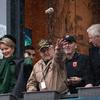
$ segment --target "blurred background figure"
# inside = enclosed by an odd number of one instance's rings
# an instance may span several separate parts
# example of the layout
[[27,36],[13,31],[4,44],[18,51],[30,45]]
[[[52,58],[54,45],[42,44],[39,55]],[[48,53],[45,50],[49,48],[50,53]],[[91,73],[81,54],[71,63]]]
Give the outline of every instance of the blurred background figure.
[[35,54],[36,56],[35,48],[33,46],[29,45],[27,46],[25,46],[24,59],[25,57],[24,62],[24,73],[25,83],[24,81],[25,85],[25,92],[26,90],[26,84],[29,77],[33,68],[33,66],[35,62]]
[[27,81],[30,75],[33,68],[34,63],[35,59],[35,55],[36,53],[34,47],[30,45],[26,46],[25,47],[24,54],[24,58],[22,63],[21,66],[19,73],[17,82],[16,83],[15,87],[13,91],[13,95],[14,95],[19,98],[22,98],[23,96],[23,92],[26,91],[26,87]]
[[24,55],[25,58],[31,58],[34,62],[36,53],[35,51],[35,48],[33,46],[29,45],[27,46],[25,46],[25,50]]
[[16,40],[13,36],[9,35],[4,35],[0,40],[0,48],[2,52],[3,56],[3,59],[0,60],[0,93],[6,93],[11,92],[16,82],[15,74],[15,70],[16,64],[15,65],[14,61],[16,58],[15,51],[16,51],[15,47],[16,49]]

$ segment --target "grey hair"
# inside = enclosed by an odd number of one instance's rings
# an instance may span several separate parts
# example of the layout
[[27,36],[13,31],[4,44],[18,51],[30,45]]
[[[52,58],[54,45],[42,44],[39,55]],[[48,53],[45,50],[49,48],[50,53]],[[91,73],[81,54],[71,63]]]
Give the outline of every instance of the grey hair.
[[100,24],[94,24],[90,26],[87,30],[88,34],[91,34],[93,36],[100,36]]

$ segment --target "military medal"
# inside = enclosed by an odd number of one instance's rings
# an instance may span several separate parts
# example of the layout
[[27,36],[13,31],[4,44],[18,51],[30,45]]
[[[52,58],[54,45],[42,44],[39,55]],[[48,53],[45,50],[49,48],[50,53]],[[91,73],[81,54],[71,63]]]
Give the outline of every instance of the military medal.
[[77,67],[77,62],[73,62],[73,66],[74,68]]

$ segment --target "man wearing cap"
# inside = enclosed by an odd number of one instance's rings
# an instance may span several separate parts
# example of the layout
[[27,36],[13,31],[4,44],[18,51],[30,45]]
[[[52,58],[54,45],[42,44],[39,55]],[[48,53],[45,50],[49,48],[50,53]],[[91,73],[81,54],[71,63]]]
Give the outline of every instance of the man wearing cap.
[[65,66],[64,60],[65,62],[65,60],[61,58],[66,54],[63,51],[62,47],[61,43],[62,45],[61,40],[59,43],[58,41],[55,47],[55,51],[54,49],[54,45],[53,47],[52,43],[47,40],[44,40],[44,39],[39,42],[39,51],[41,58],[34,66],[31,74],[27,83],[27,92],[38,91],[57,91],[61,93],[67,90],[68,90],[67,84],[66,79],[67,81]]
[[87,78],[87,73],[86,71],[89,66],[88,60],[88,56],[81,54],[77,52],[77,45],[75,37],[71,35],[66,35],[64,38],[65,44],[63,46],[64,50],[66,54],[66,63],[65,61],[67,73],[69,86],[69,89],[71,93],[77,93],[77,89],[75,88],[80,87],[81,87],[85,86]]

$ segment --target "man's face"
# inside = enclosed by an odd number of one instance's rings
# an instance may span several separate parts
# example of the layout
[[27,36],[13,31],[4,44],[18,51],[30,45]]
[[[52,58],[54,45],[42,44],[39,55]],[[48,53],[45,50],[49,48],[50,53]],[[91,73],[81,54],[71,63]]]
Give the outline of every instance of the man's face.
[[28,50],[25,50],[24,57],[29,57],[33,59],[34,61],[36,53],[35,50],[30,49],[26,49]]
[[100,36],[93,36],[90,34],[88,34],[89,39],[89,43],[91,43],[96,47],[100,47]]
[[77,46],[75,42],[69,43],[70,42],[65,42],[64,46],[63,47],[66,54],[70,55],[71,54],[76,50]]
[[42,48],[40,51],[40,54],[41,58],[45,61],[52,59],[54,55],[54,47],[52,45],[49,47]]

